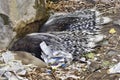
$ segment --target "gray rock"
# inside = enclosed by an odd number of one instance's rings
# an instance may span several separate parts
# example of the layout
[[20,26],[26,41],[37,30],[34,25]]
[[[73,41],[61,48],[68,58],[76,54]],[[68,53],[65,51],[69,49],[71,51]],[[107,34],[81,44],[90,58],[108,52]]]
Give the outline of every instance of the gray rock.
[[40,68],[47,67],[47,64],[46,64],[41,60],[37,58],[29,53],[21,51],[13,51],[15,52],[11,52],[15,54],[15,59],[17,60],[21,60],[23,64],[27,65],[30,64],[34,64],[34,65],[39,67]]
[[111,56],[116,55],[119,53],[117,50],[112,50],[112,49],[108,51],[107,54],[107,55]]
[[4,15],[3,13],[1,16],[0,14],[0,49],[2,49],[6,48],[11,40],[12,40],[13,34],[12,28],[9,20],[8,16]]

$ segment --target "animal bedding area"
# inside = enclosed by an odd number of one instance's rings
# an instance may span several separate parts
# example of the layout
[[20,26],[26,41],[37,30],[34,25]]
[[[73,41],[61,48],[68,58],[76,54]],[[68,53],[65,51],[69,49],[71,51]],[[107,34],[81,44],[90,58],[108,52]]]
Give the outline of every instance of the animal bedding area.
[[[25,35],[22,38],[20,37],[13,42],[9,47],[8,50],[1,50],[0,53],[0,80],[9,80],[7,79],[14,80],[69,80],[120,80],[120,24],[120,2],[116,0],[61,0],[51,0],[46,3],[46,8],[50,10],[51,15],[47,21],[40,27],[37,33],[33,33]],[[0,16],[0,26],[2,31],[2,25],[1,27],[2,20]],[[27,26],[31,24],[26,22]],[[22,29],[23,27],[21,28],[15,28],[18,29]],[[2,35],[6,35],[4,32]],[[34,26],[35,28],[36,23],[36,21]],[[1,39],[2,41],[2,38],[0,34]],[[4,44],[0,41],[0,43]],[[51,14],[56,13],[53,15]],[[34,24],[34,22],[31,23]],[[20,35],[20,30],[19,33]]]

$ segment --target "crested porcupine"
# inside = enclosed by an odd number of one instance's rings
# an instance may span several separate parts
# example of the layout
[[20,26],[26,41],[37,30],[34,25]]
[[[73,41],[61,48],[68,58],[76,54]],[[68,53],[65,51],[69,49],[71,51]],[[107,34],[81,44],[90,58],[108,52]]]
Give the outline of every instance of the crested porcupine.
[[75,58],[80,55],[80,54],[89,52],[94,50],[93,48],[97,45],[96,43],[102,40],[104,36],[101,33],[100,35],[100,30],[101,28],[97,26],[96,25],[96,18],[95,11],[85,10],[83,11],[77,11],[73,13],[62,14],[56,15],[51,16],[47,22],[41,27],[40,32],[47,32],[55,35],[61,39],[61,42],[68,52],[73,54],[74,58]]
[[36,57],[41,58],[41,54],[42,50],[40,48],[39,44],[43,41],[45,41],[47,45],[51,47],[52,50],[60,50],[68,52],[72,54],[73,56],[73,58],[77,58],[81,55],[80,54],[92,51],[93,49],[96,45],[96,43],[103,39],[103,37],[99,32],[100,28],[95,25],[95,14],[94,12],[89,10],[84,10],[86,11],[80,11],[72,13],[68,13],[64,15],[54,16],[50,17],[50,19],[41,27],[40,32],[45,32],[43,33],[33,33],[28,35],[23,38],[18,40],[11,46],[10,50],[19,51],[26,51],[32,53],[34,53]]
[[33,34],[29,34],[24,37],[25,38],[20,39],[15,42],[14,43],[11,47],[10,50],[15,51],[24,51],[29,52],[33,55],[41,59],[41,51],[42,51],[39,45],[40,43],[44,41],[45,42],[47,42],[45,43],[51,47],[51,49],[56,50],[61,50],[66,51],[64,47],[61,45],[60,40],[59,38],[54,35],[47,33],[31,33]]
[[85,30],[85,31],[93,33],[94,32],[98,29],[99,31],[99,28],[94,25],[96,25],[95,18],[96,18],[95,13],[94,11],[86,10],[82,11],[78,11],[71,13],[62,13],[56,14],[50,17],[48,21],[40,28],[40,32],[51,32],[55,31],[53,32],[58,31],[73,31],[77,30],[81,31]]

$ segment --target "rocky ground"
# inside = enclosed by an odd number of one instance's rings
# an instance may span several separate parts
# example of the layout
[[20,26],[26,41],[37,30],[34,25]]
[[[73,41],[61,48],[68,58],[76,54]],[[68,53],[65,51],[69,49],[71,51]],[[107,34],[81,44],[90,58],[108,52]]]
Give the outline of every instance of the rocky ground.
[[[112,67],[117,64],[120,63],[120,44],[119,46],[120,38],[120,33],[119,16],[119,3],[111,3],[107,4],[103,3],[94,3],[94,5],[91,1],[91,3],[85,1],[81,2],[80,1],[76,2],[75,1],[67,2],[67,1],[63,3],[62,1],[58,4],[50,5],[53,4],[52,2],[49,6],[49,7],[58,5],[56,6],[58,7],[52,7],[53,10],[57,12],[62,11],[68,12],[73,11],[77,9],[90,8],[94,6],[96,6],[99,11],[103,13],[104,14],[100,16],[104,16],[109,17],[113,19],[112,22],[104,25],[100,25],[103,27],[101,33],[102,33],[107,36],[105,38],[100,44],[100,46],[96,47],[96,51],[94,52],[89,53],[82,56],[80,61],[78,62],[72,62],[69,66],[65,68],[61,68],[53,69],[53,70],[49,72],[49,70],[41,69],[42,70],[36,69],[36,70],[32,72],[27,75],[29,79],[42,80],[78,80],[118,80],[120,79],[120,75],[119,72],[115,72],[115,67],[112,71],[111,68]],[[119,67],[120,65],[118,67],[119,69],[117,70],[119,71],[120,67]],[[45,72],[48,71],[47,73]],[[82,8],[81,6],[82,4]]]
[[[111,68],[115,65],[119,63],[120,63],[120,52],[119,54],[120,48],[119,42],[120,40],[119,31],[117,31],[118,29],[114,26],[111,27],[116,29],[116,33],[113,34],[109,33],[109,31],[111,28],[109,30],[105,29],[107,30],[105,34],[107,35],[107,36],[103,42],[101,42],[102,46],[97,47],[95,52],[92,52],[87,54],[83,56],[79,62],[72,62],[68,67],[64,68],[60,68],[54,69],[51,71],[50,72],[48,68],[47,70],[45,69],[37,69],[34,71],[27,74],[29,75],[27,75],[30,80],[34,79],[37,80],[47,80],[45,79],[52,80],[119,80],[120,78],[120,74],[117,72],[113,72],[116,71],[115,68],[112,70],[109,69]],[[118,68],[119,68],[118,70],[120,69],[119,65]]]
[[[55,68],[51,69],[50,67],[48,68],[35,68],[34,70],[27,72],[27,74],[23,77],[27,77],[30,80],[120,80],[120,42],[120,8],[119,3],[115,2],[114,3],[109,1],[109,3],[97,2],[92,2],[88,0],[75,1],[71,0],[72,1],[62,1],[55,3],[51,2],[46,6],[54,11],[50,11],[52,12],[72,12],[79,9],[88,9],[92,8],[96,6],[96,10],[100,11],[102,14],[101,16],[112,18],[112,22],[105,24],[99,25],[103,27],[102,28],[101,33],[105,35],[106,36],[104,40],[99,43],[100,45],[95,48],[97,49],[93,52],[88,53],[81,56],[80,61],[74,61],[68,66],[64,68]],[[117,66],[115,69],[114,66],[117,65]]]

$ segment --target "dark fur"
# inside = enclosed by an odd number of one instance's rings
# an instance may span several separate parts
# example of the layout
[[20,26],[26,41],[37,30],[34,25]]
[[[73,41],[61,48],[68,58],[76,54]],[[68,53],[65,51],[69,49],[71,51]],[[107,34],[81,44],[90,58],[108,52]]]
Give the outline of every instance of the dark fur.
[[61,44],[58,42],[60,42],[59,38],[58,38],[51,34],[45,33],[34,33],[29,35],[28,35],[23,38],[18,40],[15,42],[14,43],[9,49],[9,50],[14,51],[25,51],[31,53],[38,58],[42,59],[41,58],[41,51],[42,51],[40,47],[41,46],[39,46],[42,41],[45,41],[47,45],[51,45],[52,47],[50,48],[55,49],[62,49],[63,48]]

